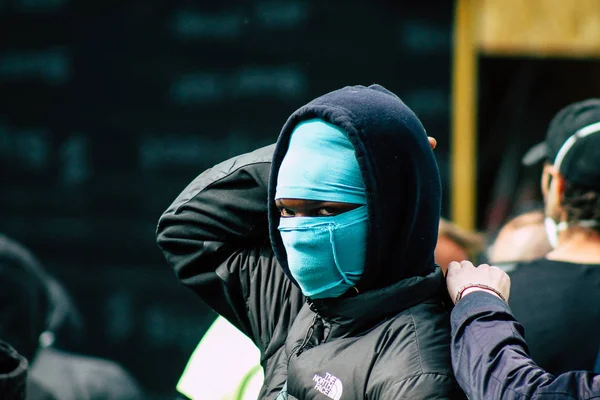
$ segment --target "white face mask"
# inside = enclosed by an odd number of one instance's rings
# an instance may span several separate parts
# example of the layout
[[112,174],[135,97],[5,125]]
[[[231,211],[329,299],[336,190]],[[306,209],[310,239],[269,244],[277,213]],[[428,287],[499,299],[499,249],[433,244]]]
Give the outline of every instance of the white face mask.
[[552,248],[556,248],[558,246],[559,224],[557,224],[555,220],[550,217],[545,217],[545,228],[548,241]]
[[[556,248],[558,245],[558,241],[559,233],[567,229],[570,225],[565,221],[558,223],[551,217],[545,217],[545,228],[548,241],[552,248]],[[600,221],[592,220],[585,220],[580,221],[570,226],[576,226],[584,228],[594,228],[600,225]]]

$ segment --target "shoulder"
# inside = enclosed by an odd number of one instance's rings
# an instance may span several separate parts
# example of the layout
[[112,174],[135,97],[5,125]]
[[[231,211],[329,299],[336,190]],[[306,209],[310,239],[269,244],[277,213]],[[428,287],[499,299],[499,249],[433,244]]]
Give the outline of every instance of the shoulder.
[[[590,268],[589,265],[556,260],[550,260],[543,258],[527,262],[519,263],[506,267],[500,267],[511,276],[511,286],[519,287],[521,285],[532,287],[536,285],[546,285],[550,283],[555,284],[571,286],[573,280],[585,280]],[[519,295],[516,289],[514,294]],[[596,269],[594,265],[591,269]]]
[[409,309],[412,322],[414,326],[415,333],[414,337],[418,347],[418,355],[422,373],[443,374],[453,375],[451,366],[450,345],[451,340],[450,321],[450,312],[442,305],[438,303],[426,303],[415,306]]
[[369,398],[384,399],[462,399],[466,399],[465,393],[463,393],[454,377],[450,375],[439,373],[420,373],[395,382],[391,381],[378,391],[379,395]]
[[138,384],[130,374],[118,364],[108,360],[75,354],[53,349],[44,349],[38,355],[32,369],[32,376],[37,377],[48,385],[58,385],[65,380],[92,392],[103,391],[110,387],[111,392],[129,393],[129,398],[137,398],[139,393]]
[[250,169],[258,169],[254,175],[260,175],[266,187],[275,145],[275,144],[260,148],[254,151],[237,156],[220,163],[198,175],[183,191],[178,197],[167,212],[177,209],[191,200],[200,193],[214,184],[237,174],[236,173]]
[[371,377],[376,382],[399,382],[417,376],[430,374],[434,376],[453,376],[450,352],[450,323],[448,311],[443,309],[441,305],[424,303],[410,308],[395,317],[382,337],[387,338],[381,347],[377,362],[374,367],[375,372]]

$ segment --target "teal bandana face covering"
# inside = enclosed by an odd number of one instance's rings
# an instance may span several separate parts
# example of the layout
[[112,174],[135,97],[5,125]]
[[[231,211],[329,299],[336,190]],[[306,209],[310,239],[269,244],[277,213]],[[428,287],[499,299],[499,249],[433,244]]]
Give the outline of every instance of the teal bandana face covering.
[[353,148],[344,131],[321,120],[316,119],[303,122],[298,125],[292,134],[289,147],[279,170],[275,199],[299,199],[357,204],[363,205],[353,210],[329,217],[288,217],[280,219],[279,229],[287,255],[290,272],[299,285],[304,295],[313,299],[339,297],[358,283],[364,270],[367,224],[366,194],[360,171]]
[[367,206],[362,206],[354,210],[330,217],[303,217],[281,218],[279,229],[287,254],[290,271],[299,284],[302,291],[305,296],[315,299],[341,296],[358,282],[364,270],[364,266],[367,220]]

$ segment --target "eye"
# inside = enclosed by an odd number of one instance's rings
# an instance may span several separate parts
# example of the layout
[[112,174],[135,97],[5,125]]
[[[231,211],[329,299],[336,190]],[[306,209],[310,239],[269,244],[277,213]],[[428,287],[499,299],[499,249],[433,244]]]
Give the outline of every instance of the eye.
[[317,215],[320,216],[333,216],[338,214],[339,213],[336,209],[328,207],[324,207],[317,210]]
[[295,216],[295,214],[292,210],[282,207],[279,208],[279,210],[282,218],[283,217],[291,217]]

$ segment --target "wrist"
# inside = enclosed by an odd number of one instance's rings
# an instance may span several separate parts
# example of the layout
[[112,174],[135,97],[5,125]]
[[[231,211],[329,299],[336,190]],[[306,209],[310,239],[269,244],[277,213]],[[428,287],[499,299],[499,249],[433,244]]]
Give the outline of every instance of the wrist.
[[498,294],[493,291],[489,289],[478,287],[472,286],[474,287],[469,287],[463,291],[461,298],[463,298],[467,295],[471,293],[479,291],[489,293],[497,297],[498,298],[502,299]]
[[484,291],[492,294],[499,298],[505,302],[507,302],[505,297],[503,296],[501,292],[493,287],[484,284],[476,283],[470,283],[463,286],[459,289],[454,301],[455,305],[459,301],[467,294],[477,291]]

